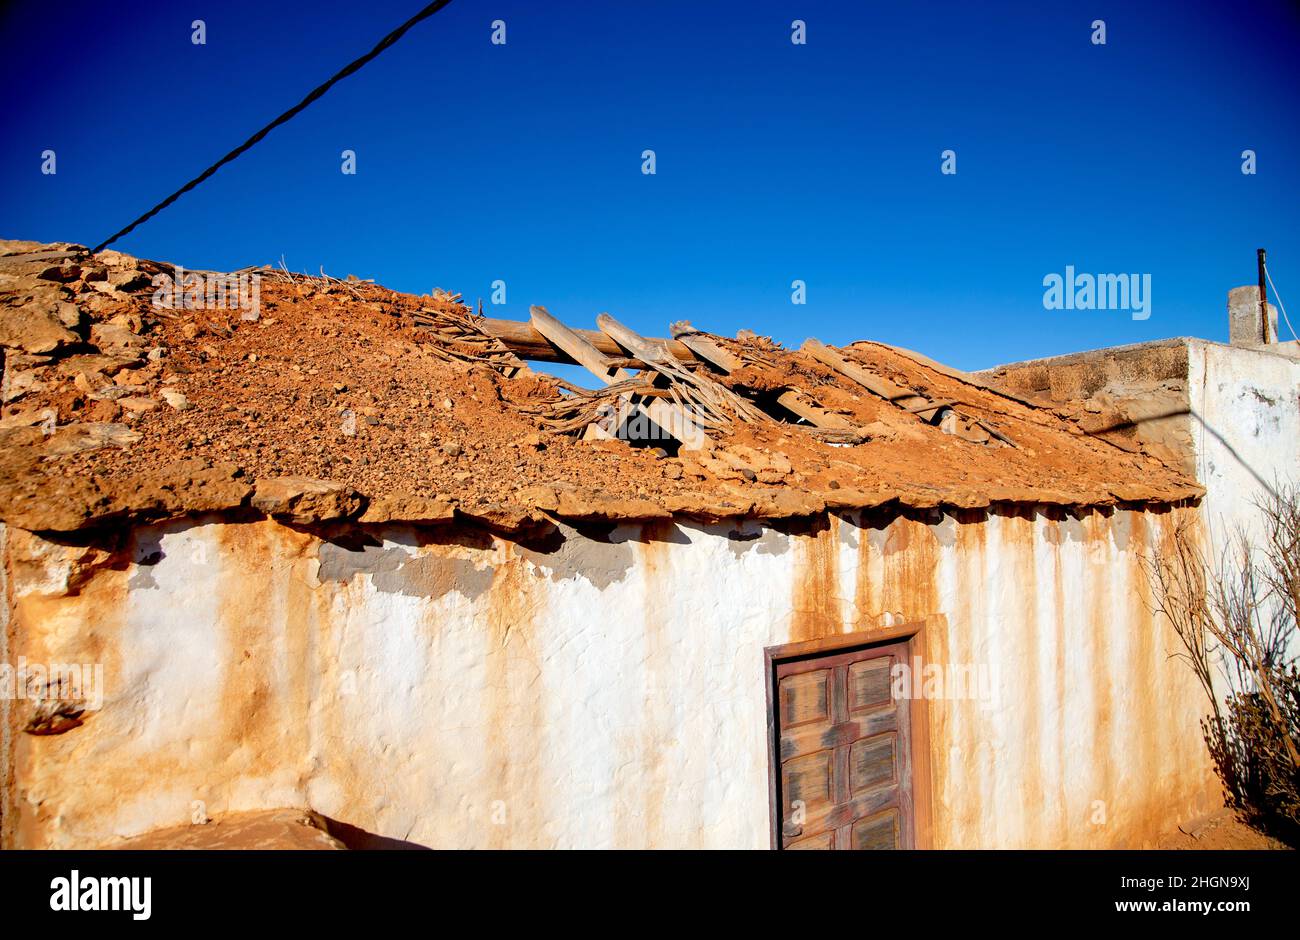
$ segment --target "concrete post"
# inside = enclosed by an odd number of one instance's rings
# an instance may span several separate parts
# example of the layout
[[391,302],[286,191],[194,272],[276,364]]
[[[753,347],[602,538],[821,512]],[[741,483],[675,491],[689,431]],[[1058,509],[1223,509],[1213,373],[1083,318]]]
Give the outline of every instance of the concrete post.
[[[1257,346],[1264,343],[1263,321],[1260,314],[1259,291],[1257,284],[1230,289],[1228,296],[1228,307],[1230,343],[1235,346]],[[1277,309],[1271,304],[1267,304],[1267,313],[1269,320],[1269,337],[1272,342],[1277,342]]]

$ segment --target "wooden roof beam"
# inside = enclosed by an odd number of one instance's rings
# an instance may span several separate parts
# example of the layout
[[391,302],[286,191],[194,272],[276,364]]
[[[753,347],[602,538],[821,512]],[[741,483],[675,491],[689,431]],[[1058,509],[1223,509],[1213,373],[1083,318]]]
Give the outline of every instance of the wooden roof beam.
[[[483,330],[499,339],[522,359],[534,361],[579,364],[568,352],[552,342],[531,323],[504,319],[485,318],[477,323]],[[646,364],[634,359],[628,359],[622,348],[609,336],[600,331],[566,328],[607,357],[617,358],[626,368],[643,368]],[[683,362],[694,362],[695,358],[690,349],[680,342],[671,339],[647,338],[646,342],[657,348],[663,347],[675,358]]]

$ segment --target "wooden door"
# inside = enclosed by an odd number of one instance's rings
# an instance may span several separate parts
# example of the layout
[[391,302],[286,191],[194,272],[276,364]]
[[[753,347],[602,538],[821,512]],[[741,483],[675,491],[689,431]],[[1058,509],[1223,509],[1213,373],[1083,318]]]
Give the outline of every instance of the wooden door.
[[907,659],[909,644],[905,641],[774,662],[775,773],[777,822],[781,848],[858,849],[912,848],[915,840],[914,828],[909,701],[892,697],[891,667]]

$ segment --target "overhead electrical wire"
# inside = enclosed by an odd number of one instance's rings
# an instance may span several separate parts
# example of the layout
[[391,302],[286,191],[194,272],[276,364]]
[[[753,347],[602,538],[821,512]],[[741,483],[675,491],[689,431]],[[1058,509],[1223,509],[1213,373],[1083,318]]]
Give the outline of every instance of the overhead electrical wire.
[[1300,340],[1300,336],[1297,336],[1295,329],[1292,327],[1279,294],[1272,280],[1271,275],[1265,266],[1264,272],[1269,285],[1273,290],[1274,296],[1277,300],[1284,321],[1291,332],[1294,339]]
[[448,5],[452,0],[435,0],[381,39],[369,52],[350,63],[309,93],[296,105],[277,117],[200,174],[116,233],[93,248],[92,252],[99,252],[157,214],[216,173],[220,168],[236,159],[266,137],[269,132],[288,121],[320,98],[337,83],[355,73],[402,38],[413,26],[435,14]]

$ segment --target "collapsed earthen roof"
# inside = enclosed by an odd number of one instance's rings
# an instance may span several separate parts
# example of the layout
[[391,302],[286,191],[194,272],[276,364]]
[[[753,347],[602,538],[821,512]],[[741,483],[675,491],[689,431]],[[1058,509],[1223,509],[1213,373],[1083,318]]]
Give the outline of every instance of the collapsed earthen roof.
[[808,352],[788,350],[760,337],[709,338],[745,364],[709,379],[771,411],[773,398],[793,387],[860,432],[854,445],[836,446],[803,424],[744,420],[711,431],[704,449],[676,453],[573,436],[583,401],[565,383],[521,364],[453,294],[409,295],[363,281],[300,276],[260,268],[260,316],[247,320],[237,308],[169,309],[156,303],[154,279],[173,276],[173,266],[108,251],[93,256],[77,245],[0,242],[0,344],[6,349],[0,426],[0,519],[24,529],[61,532],[207,512],[256,512],[302,523],[326,520],[441,522],[464,518],[515,531],[553,517],[573,519],[774,518],[880,506],[983,508],[999,502],[1083,506],[1179,502],[1202,494],[1198,484],[1152,455],[1090,436],[1070,413],[1009,395],[909,352],[867,341],[844,347],[835,354],[912,393],[940,402],[992,439],[984,445],[953,434],[870,392]]

